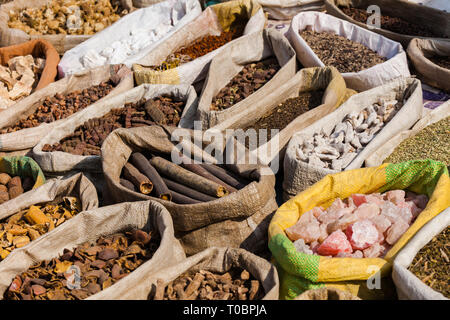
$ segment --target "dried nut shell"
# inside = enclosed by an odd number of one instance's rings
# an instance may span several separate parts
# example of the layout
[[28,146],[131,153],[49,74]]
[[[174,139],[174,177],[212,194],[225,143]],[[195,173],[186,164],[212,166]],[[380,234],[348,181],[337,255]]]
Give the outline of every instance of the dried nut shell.
[[11,180],[11,176],[6,173],[0,173],[0,184],[5,185],[7,185],[10,180]]

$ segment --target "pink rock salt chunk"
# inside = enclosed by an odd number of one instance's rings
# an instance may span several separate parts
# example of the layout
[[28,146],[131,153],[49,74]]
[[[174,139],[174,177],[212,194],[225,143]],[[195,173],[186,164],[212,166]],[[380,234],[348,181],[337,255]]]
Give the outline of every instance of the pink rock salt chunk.
[[391,245],[394,245],[402,235],[406,232],[409,227],[409,224],[407,223],[402,219],[398,219],[397,221],[393,223],[391,227],[386,231],[386,242]]
[[379,232],[382,234],[390,227],[392,223],[391,222],[386,216],[382,215],[377,215],[377,216],[371,219],[371,220],[374,224]]
[[340,230],[344,231],[348,226],[354,223],[359,220],[358,216],[352,213],[348,213],[350,214],[346,214],[339,219],[327,225],[327,232],[330,234],[336,230]]
[[317,252],[317,250],[320,245],[321,244],[317,241],[313,241],[312,243],[311,241],[310,247],[314,254],[318,253]]
[[381,215],[385,216],[386,217],[393,223],[398,220],[402,218],[402,215],[401,208],[397,206],[391,202],[387,201],[385,201],[381,207]]
[[413,201],[416,205],[418,207],[424,210],[429,200],[427,196],[423,194],[417,194],[413,192],[409,191],[408,190],[406,201]]
[[323,242],[328,236],[329,235],[327,231],[327,224],[323,223],[320,226],[320,235],[318,239],[321,242]]
[[384,196],[379,193],[375,193],[367,195],[366,194],[366,199],[368,203],[374,203],[380,206],[382,205],[384,201],[383,197]]
[[360,219],[370,219],[376,216],[380,213],[380,208],[377,204],[372,202],[373,203],[366,203],[362,204],[355,210],[353,214],[357,216]]
[[413,219],[415,219],[423,210],[416,205],[413,201],[407,201],[406,203],[409,205]]
[[340,252],[334,257],[341,258],[348,258],[352,257],[352,254],[347,252]]
[[311,210],[314,217],[317,218],[324,213],[324,211],[322,207],[315,207]]
[[320,224],[314,216],[312,210],[303,214],[295,225],[286,229],[285,231],[287,235],[291,241],[295,241],[299,239],[304,239],[305,243],[309,243],[315,241],[319,238],[320,234]]
[[333,210],[342,209],[347,207],[345,203],[339,198],[336,198],[334,201],[327,210]]
[[340,209],[328,210],[326,211],[321,215],[317,218],[321,223],[323,223],[327,224],[335,221],[344,215],[352,212],[352,209],[348,208],[342,208]]
[[348,197],[346,203],[347,201],[347,207],[353,210],[356,209],[357,206],[355,204],[352,198],[350,197]]
[[382,253],[384,249],[383,246],[378,243],[376,243],[371,246],[362,251],[364,252],[363,253],[365,258],[374,258],[379,257]]
[[353,252],[352,257],[353,258],[363,258],[363,252],[359,250],[357,250]]
[[407,223],[411,223],[413,216],[411,210],[411,208],[406,202],[402,204],[397,206],[398,207],[400,207],[400,209],[399,213],[402,219],[406,221]]
[[337,230],[328,236],[325,240],[317,249],[317,253],[324,256],[330,255],[333,256],[337,255],[339,252],[343,252],[352,253],[353,251],[351,245],[346,236],[341,230]]
[[352,194],[350,197],[352,198],[353,202],[357,207],[364,203],[368,202],[367,201],[366,195],[362,194]]
[[354,250],[363,250],[367,248],[375,243],[379,240],[379,233],[377,229],[373,223],[369,220],[360,220],[351,225],[347,227],[346,232],[347,237],[349,240],[351,245]]
[[387,200],[392,202],[397,205],[405,202],[405,191],[403,190],[392,190],[385,193],[386,199]]

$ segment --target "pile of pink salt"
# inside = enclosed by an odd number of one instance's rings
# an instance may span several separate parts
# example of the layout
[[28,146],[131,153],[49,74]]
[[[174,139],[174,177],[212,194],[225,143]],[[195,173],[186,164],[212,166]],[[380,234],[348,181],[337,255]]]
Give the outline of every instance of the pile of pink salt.
[[392,190],[383,194],[377,193],[367,195],[361,194],[354,194],[343,201],[338,197],[326,211],[321,207],[316,207],[302,215],[295,225],[285,230],[286,234],[300,252],[332,257],[339,257],[368,258],[383,257],[390,248],[396,243],[426,206],[428,201],[428,196],[400,190]]

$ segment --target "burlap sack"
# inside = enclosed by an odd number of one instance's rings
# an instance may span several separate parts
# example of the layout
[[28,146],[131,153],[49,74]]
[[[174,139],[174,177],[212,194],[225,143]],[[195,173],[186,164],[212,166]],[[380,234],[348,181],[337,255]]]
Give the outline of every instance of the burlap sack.
[[181,116],[179,127],[192,128],[195,114],[198,102],[196,93],[193,87],[188,85],[156,85],[145,84],[97,103],[79,112],[74,116],[52,129],[33,149],[33,157],[40,165],[44,171],[52,174],[64,172],[71,170],[83,170],[98,172],[102,172],[100,156],[93,155],[89,156],[75,155],[61,151],[47,152],[41,150],[47,144],[53,145],[74,132],[80,126],[90,119],[101,117],[111,111],[111,109],[123,108],[125,104],[136,102],[143,98],[150,99],[165,94],[171,94],[186,101],[186,105]]
[[[36,39],[38,38],[46,40],[54,46],[58,53],[62,55],[66,51],[72,48],[90,38],[92,35],[66,35],[62,34],[48,35],[30,35],[19,29],[13,29],[8,27],[9,15],[10,10],[20,11],[20,10],[28,8],[39,8],[50,2],[50,0],[35,0],[31,1],[27,0],[15,0],[9,3],[1,5],[0,12],[0,46],[8,46],[22,43],[27,41]],[[130,7],[131,0],[120,0],[122,7],[128,9],[129,11],[133,10],[132,6]]]
[[339,172],[334,170],[316,167],[297,160],[296,151],[297,146],[302,142],[304,138],[309,137],[323,129],[326,134],[330,134],[337,123],[341,122],[345,115],[353,111],[357,112],[378,101],[382,98],[388,99],[396,99],[399,101],[404,101],[404,105],[391,120],[377,134],[372,140],[344,170],[349,170],[359,168],[363,165],[365,159],[381,146],[387,142],[400,131],[411,128],[422,116],[422,93],[421,84],[419,80],[412,78],[401,78],[392,81],[389,83],[358,94],[353,96],[349,99],[336,110],[308,127],[296,133],[289,142],[284,160],[284,164],[283,197],[285,201],[293,197],[318,181],[328,174],[331,174]]
[[25,271],[37,262],[54,258],[62,254],[65,248],[72,249],[85,242],[94,242],[101,236],[128,231],[134,228],[143,229],[147,231],[153,230],[159,233],[161,240],[160,246],[151,259],[140,266],[124,278],[106,289],[87,298],[91,300],[100,299],[107,299],[117,290],[130,290],[137,279],[141,279],[145,276],[149,276],[163,268],[172,266],[185,259],[185,255],[178,241],[174,237],[172,220],[167,210],[160,204],[153,201],[141,201],[132,203],[125,203],[84,211],[55,229],[24,247],[17,249],[0,263],[0,293],[2,297],[15,276]]
[[[259,119],[271,110],[279,106],[280,103],[289,98],[296,97],[300,93],[313,90],[325,90],[321,105],[299,116],[278,133],[275,137],[250,152],[258,158],[261,163],[268,164],[275,161],[282,161],[284,156],[284,149],[294,133],[310,125],[336,109],[351,95],[355,93],[355,91],[347,89],[344,80],[336,68],[332,67],[316,68],[305,68],[301,70],[292,78],[265,96],[249,101],[242,105],[244,112],[234,115],[207,131],[223,131],[227,129],[233,129],[244,128],[253,123]],[[242,145],[243,141],[236,142]]]
[[153,299],[158,278],[163,280],[165,285],[176,279],[180,275],[188,271],[195,272],[201,270],[205,270],[216,273],[225,273],[233,267],[239,267],[245,269],[260,281],[265,293],[262,300],[278,300],[279,290],[279,282],[276,268],[266,260],[259,257],[243,249],[224,247],[211,247],[188,258],[175,265],[161,270],[149,276],[144,276],[135,283],[133,287],[123,291],[116,290],[108,299],[119,299],[123,300],[136,299]]
[[[176,138],[175,134],[189,134],[193,137],[193,131],[178,128],[175,133],[168,127],[151,126],[128,129],[117,129],[107,137],[102,146],[102,164],[109,196],[117,202],[144,200],[152,199],[161,203],[168,209],[172,216],[176,234],[181,241],[187,255],[191,255],[212,246],[220,246],[241,247],[252,252],[257,252],[266,249],[267,228],[271,215],[277,207],[274,188],[275,177],[267,167],[259,165],[228,165],[229,169],[238,173],[254,181],[242,189],[227,196],[213,201],[190,205],[182,205],[152,197],[132,191],[120,185],[119,178],[123,167],[133,151],[146,150],[168,154],[174,151],[178,152],[171,140]],[[194,156],[203,158],[198,152],[194,150]]]
[[[346,20],[363,28],[368,29],[367,24],[356,21],[345,14],[338,7],[339,5],[355,7],[365,10],[372,5],[378,6],[381,10],[381,14],[387,15],[395,17],[399,17],[413,24],[424,25],[429,27],[436,32],[450,37],[450,13],[442,11],[432,8],[405,1],[377,0],[324,0],[325,4],[326,12],[341,19]],[[442,38],[421,37],[401,34],[379,28],[370,30],[400,43],[406,48],[413,38],[424,38],[446,40]]]
[[324,13],[316,12],[303,12],[293,18],[288,31],[287,36],[297,54],[297,58],[304,67],[325,66],[325,65],[307,43],[300,35],[300,32],[306,29],[310,29],[315,32],[327,32],[342,36],[357,43],[360,43],[374,51],[379,55],[389,60],[358,72],[351,72],[341,73],[348,87],[361,92],[386,83],[393,79],[400,77],[406,77],[410,76],[406,54],[400,43],[394,41],[375,33]]
[[162,2],[166,1],[164,0],[132,0],[133,4],[134,7],[138,8],[142,8],[146,7]]
[[36,58],[45,58],[45,66],[42,72],[38,83],[34,91],[36,91],[45,87],[49,84],[55,81],[57,74],[57,66],[60,60],[59,56],[55,48],[48,41],[41,39],[37,39],[16,45],[0,48],[0,64],[5,66],[12,57],[30,55]]
[[[56,94],[67,94],[76,90],[82,90],[98,84],[104,81],[111,80],[116,83],[116,87],[105,97],[97,101],[98,103],[107,98],[129,90],[134,87],[132,72],[128,68],[124,67],[117,71],[117,67],[105,66],[86,71],[57,81],[49,85],[45,88],[34,93],[15,104],[13,108],[9,108],[1,113],[0,122],[0,128],[4,128],[15,124],[18,120],[23,119],[34,113],[37,109],[47,97],[52,97]],[[0,151],[9,151],[22,150],[33,147],[54,127],[70,118],[70,117],[49,123],[43,123],[36,127],[19,130],[15,132],[0,135]]]
[[306,291],[292,300],[362,300],[358,297],[353,295],[349,292],[343,291],[338,289],[327,287],[318,289],[314,289]]
[[450,70],[439,66],[432,62],[427,58],[434,56],[450,56],[450,41],[445,41],[421,39],[414,38],[410,43],[407,49],[408,56],[409,56],[416,71],[424,82],[432,86],[449,91],[450,91]]
[[[202,121],[203,130],[216,125],[233,116],[245,112],[249,106],[253,105],[278,88],[292,78],[296,72],[296,65],[295,52],[285,37],[275,30],[264,30],[238,39],[224,49],[212,59],[199,102],[197,116],[197,120]],[[259,61],[272,56],[276,58],[281,68],[265,85],[243,100],[235,104],[226,110],[218,111],[211,110],[211,103],[216,94],[235,76],[243,69],[246,64]]]
[[392,153],[399,144],[403,141],[415,135],[420,131],[426,127],[447,117],[450,116],[450,101],[447,102],[423,116],[410,130],[406,130],[399,133],[391,138],[384,144],[380,146],[377,150],[373,151],[365,161],[365,167],[380,166]]
[[426,224],[408,243],[397,255],[393,263],[392,277],[396,287],[398,296],[400,300],[449,300],[443,294],[432,289],[415,276],[408,268],[419,251],[421,249],[450,225],[450,208],[448,208],[442,212]]
[[258,0],[259,4],[263,6],[265,12],[267,12],[269,19],[280,20],[289,20],[291,19],[300,12],[309,11],[323,11],[325,8],[323,0]]
[[236,39],[209,53],[190,62],[183,64],[179,67],[163,71],[155,71],[143,66],[156,66],[161,64],[168,56],[179,48],[186,46],[198,39],[208,35],[218,35],[223,31],[229,31],[230,27],[245,22],[244,36],[254,32],[262,30],[265,26],[266,20],[265,16],[261,7],[255,0],[235,0],[207,7],[200,16],[175,33],[146,56],[133,65],[133,69],[136,82],[139,85],[143,83],[155,83],[178,84],[182,83],[191,84],[203,80],[206,76],[211,59],[221,51],[232,43]]

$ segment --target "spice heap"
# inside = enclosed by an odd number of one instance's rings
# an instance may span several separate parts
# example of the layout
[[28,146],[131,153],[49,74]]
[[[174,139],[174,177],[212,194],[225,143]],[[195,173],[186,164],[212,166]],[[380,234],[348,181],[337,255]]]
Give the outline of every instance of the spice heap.
[[19,56],[11,58],[5,66],[0,65],[0,109],[5,109],[27,96],[31,94],[32,90],[36,87],[45,66],[45,59],[39,58],[35,58],[31,55]]
[[153,300],[259,300],[263,297],[264,293],[261,283],[252,276],[247,270],[234,267],[224,274],[218,274],[203,270],[196,272],[187,272],[181,275],[166,286],[162,280],[158,279],[156,290]]
[[30,177],[26,177],[22,178],[18,176],[12,177],[6,173],[0,173],[0,204],[16,197],[25,192],[31,190],[34,184],[34,180]]
[[188,158],[181,156],[183,163],[178,165],[164,158],[153,155],[146,157],[142,153],[136,152],[130,155],[129,162],[123,167],[120,181],[121,185],[133,191],[152,196],[179,204],[194,204],[204,202],[212,201],[236,191],[244,187],[250,182],[241,176],[239,176],[221,167],[211,164],[195,164]]
[[13,132],[27,128],[32,128],[38,126],[42,123],[50,123],[54,121],[66,118],[96,102],[110,93],[114,87],[113,82],[109,81],[91,87],[86,89],[74,91],[64,95],[59,93],[52,97],[48,97],[43,101],[42,105],[38,106],[35,112],[26,118],[18,121],[13,125],[0,130],[0,134],[4,134]]
[[[62,255],[49,261],[43,261],[31,267],[26,271],[15,277],[3,297],[8,300],[79,300],[84,299],[109,287],[126,276],[152,257],[158,248],[160,241],[158,234],[148,233],[142,230],[134,229],[130,232],[120,233],[101,237],[94,243],[84,243],[71,250],[65,248]],[[66,285],[70,281],[76,284],[73,277],[78,277],[74,267],[78,267],[80,272],[79,279],[80,288],[70,289]]]
[[29,209],[23,210],[13,215],[0,224],[0,258],[5,259],[14,249],[22,247],[57,227],[77,214],[81,211],[81,205],[79,199],[72,197],[64,197],[61,202],[54,204],[48,204],[40,206],[31,206]]
[[316,207],[302,215],[295,225],[285,230],[287,235],[299,252],[332,257],[373,258],[384,256],[391,247],[396,243],[426,206],[428,201],[427,196],[401,190],[392,190],[383,194],[375,193],[367,195],[361,194],[353,194],[343,201],[338,197],[326,211],[321,207]]
[[222,89],[219,92],[213,99],[211,107],[211,110],[216,110],[218,111],[226,109],[243,100],[256,91],[269,81],[276,73],[281,68],[276,58],[272,57],[255,63],[247,63],[240,72],[230,80],[230,82]]
[[436,64],[441,67],[446,69],[450,69],[450,56],[434,56],[427,58],[430,60],[435,64]]
[[260,129],[264,129],[267,130],[267,137],[266,141],[269,141],[272,137],[272,131],[269,129],[274,129],[283,130],[285,127],[299,116],[313,109],[321,104],[324,92],[322,89],[317,91],[312,91],[299,93],[298,97],[290,98],[286,100],[274,108],[254,123],[243,129],[245,133],[248,129],[256,129],[256,142],[251,144],[250,139],[246,139],[245,144],[248,149],[252,150],[256,148],[256,143],[262,144],[264,142],[260,141]]
[[233,28],[229,31],[223,32],[218,36],[214,36],[210,35],[203,37],[186,47],[182,47],[175,52],[171,54],[158,66],[151,66],[152,69],[158,71],[162,71],[178,67],[182,64],[196,59],[209,53],[219,48],[232,40],[241,36],[243,32],[243,27],[236,27],[238,28]]
[[333,33],[323,32],[315,32],[311,30],[304,30],[300,32],[300,36],[304,39],[314,52],[324,64],[336,67],[340,73],[357,72],[369,68],[386,61],[386,58],[382,57],[364,45]]
[[360,112],[353,112],[345,116],[343,120],[335,126],[329,135],[322,130],[320,133],[315,133],[312,137],[303,139],[296,148],[296,153],[297,159],[301,161],[317,167],[331,169],[339,171],[345,169],[358,154],[395,115],[402,106],[402,104],[396,100],[390,101],[381,101],[371,106],[365,108]]
[[[381,24],[381,28],[387,30],[397,33],[414,36],[433,37],[440,37],[447,38],[447,36],[440,34],[436,33],[433,29],[424,25],[414,24],[407,21],[398,17],[394,17],[386,15],[381,15],[380,19]],[[339,7],[346,15],[357,21],[366,24],[371,14],[364,9],[360,9],[351,7]]]
[[162,124],[170,126],[177,126],[180,120],[180,118],[185,102],[173,97],[166,95],[149,100],[142,99],[138,102],[125,104],[124,108],[117,109],[113,109],[103,117],[90,119],[76,129],[74,133],[64,138],[58,143],[52,145],[46,144],[42,148],[43,152],[62,151],[77,155],[100,155],[100,149],[103,142],[112,131],[118,128],[129,128],[157,124]]
[[53,0],[39,8],[26,8],[15,11],[11,10],[9,14],[9,19],[8,26],[11,28],[19,29],[30,35],[64,34],[73,35],[91,35],[104,29],[118,20],[122,16],[128,14],[128,10],[119,8],[120,1],[113,1],[114,7],[110,0]]
[[450,252],[450,227],[446,227],[440,234],[436,236],[418,252],[408,269],[417,276],[420,280],[433,289],[443,294],[446,298],[450,298],[450,271],[449,267],[450,259],[449,260]]
[[429,159],[440,161],[444,163],[448,166],[450,165],[450,117],[448,117],[426,127],[413,136],[401,142],[393,152],[384,162],[395,163],[412,160]]

